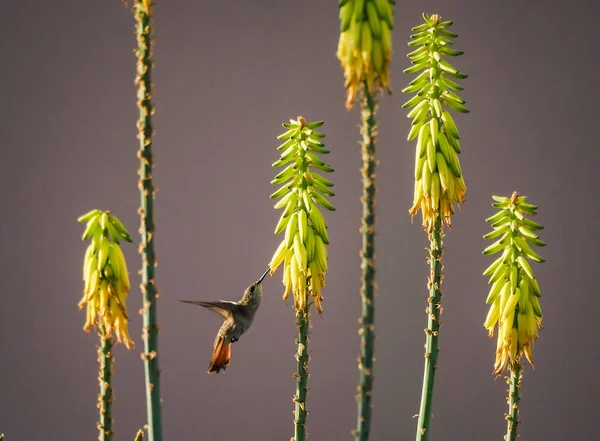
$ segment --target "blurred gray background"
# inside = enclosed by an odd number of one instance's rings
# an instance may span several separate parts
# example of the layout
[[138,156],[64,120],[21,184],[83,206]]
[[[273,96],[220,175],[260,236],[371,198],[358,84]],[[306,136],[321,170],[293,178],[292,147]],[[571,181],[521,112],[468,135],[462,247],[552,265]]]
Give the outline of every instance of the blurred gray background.
[[[159,189],[156,201],[160,342],[165,440],[283,440],[292,437],[295,334],[293,309],[282,301],[281,273],[266,282],[263,306],[251,331],[233,347],[233,362],[225,374],[212,377],[205,372],[220,319],[209,311],[179,303],[176,299],[239,299],[244,288],[262,273],[280,239],[272,234],[279,215],[269,197],[282,122],[301,114],[310,120],[324,119],[335,185],[337,213],[325,213],[330,226],[330,267],[323,320],[313,316],[308,404],[310,439],[349,439],[356,417],[359,292],[360,201],[358,110],[344,111],[343,76],[335,56],[339,27],[336,1],[239,2],[172,0],[157,2],[155,24],[155,182]],[[409,125],[400,90],[409,82],[406,40],[424,11],[455,20],[456,47],[466,52],[455,64],[469,74],[463,95],[472,114],[456,117],[462,136],[462,164],[468,189],[467,200],[446,239],[443,327],[431,439],[435,440],[501,439],[505,432],[506,382],[491,375],[495,346],[482,326],[486,313],[487,280],[480,274],[493,259],[482,256],[492,195],[520,191],[538,206],[547,263],[534,266],[542,288],[546,327],[534,349],[535,370],[525,368],[520,432],[522,440],[598,439],[595,424],[600,394],[597,259],[599,86],[596,38],[599,3],[582,1],[397,1],[391,80],[395,95],[381,99],[377,208],[376,362],[372,440],[413,440],[422,377],[426,290],[426,237],[417,218],[412,226],[407,211],[412,201],[414,144],[405,141]],[[0,429],[8,441],[96,439],[97,335],[83,333],[84,314],[76,308],[83,287],[80,269],[85,248],[76,216],[95,207],[112,210],[135,234],[139,226],[136,151],[133,18],[119,0],[101,1],[2,2],[0,13],[0,208]],[[117,440],[131,439],[145,420],[140,309],[137,244],[124,246],[134,286],[128,300],[135,350],[116,349],[114,420]]]

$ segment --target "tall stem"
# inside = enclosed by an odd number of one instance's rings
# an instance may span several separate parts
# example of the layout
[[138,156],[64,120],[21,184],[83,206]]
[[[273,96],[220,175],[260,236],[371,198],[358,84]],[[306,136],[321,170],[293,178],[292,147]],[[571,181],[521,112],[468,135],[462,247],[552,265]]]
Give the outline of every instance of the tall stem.
[[442,310],[441,303],[442,264],[441,260],[443,252],[442,243],[442,218],[438,212],[435,219],[434,229],[430,236],[430,247],[429,252],[430,274],[428,285],[429,292],[428,305],[426,310],[428,321],[426,330],[425,361],[421,401],[416,438],[417,441],[428,441],[434,391],[435,374],[437,369],[437,363],[439,348],[439,340],[440,318]]
[[507,417],[507,433],[505,437],[505,441],[516,441],[518,434],[518,427],[519,405],[520,399],[519,392],[522,375],[522,368],[519,362],[515,361],[510,366],[509,393],[507,401],[508,403],[509,411]]
[[361,326],[359,331],[361,350],[358,368],[360,375],[357,400],[358,404],[357,414],[357,428],[355,434],[355,441],[366,441],[369,437],[371,414],[371,398],[373,386],[373,357],[375,336],[374,331],[374,280],[375,276],[374,259],[375,213],[375,198],[376,194],[375,173],[376,158],[375,154],[377,134],[376,118],[377,104],[375,99],[369,90],[365,81],[363,85],[363,94],[361,106],[361,130],[362,138],[361,149],[363,164],[361,171],[363,188],[361,200],[363,207],[361,226],[362,241],[361,256],[361,301],[362,305],[360,322]]
[[136,82],[138,86],[137,103],[140,113],[138,124],[138,137],[140,141],[138,156],[141,162],[139,187],[141,194],[141,226],[142,244],[140,248],[142,260],[143,329],[144,351],[143,355],[146,389],[148,436],[150,441],[162,441],[162,428],[159,377],[157,310],[157,300],[158,294],[155,284],[155,272],[154,231],[155,233],[153,202],[155,194],[152,178],[153,159],[152,150],[153,128],[151,122],[153,112],[151,75],[152,65],[152,52],[151,29],[152,7],[151,0],[136,0],[134,6],[136,24],[137,54],[137,73]]
[[304,309],[296,311],[296,323],[298,328],[297,351],[295,356],[297,363],[297,370],[295,375],[296,381],[296,390],[294,398],[295,408],[294,417],[295,430],[294,441],[304,441],[306,437],[306,417],[307,415],[306,402],[308,374],[308,361],[309,363],[308,350],[309,304]]
[[98,397],[99,419],[98,427],[99,431],[99,441],[108,441],[112,440],[113,431],[112,430],[112,421],[111,412],[113,393],[111,381],[113,372],[113,367],[112,342],[110,338],[106,338],[100,336],[101,344],[98,349],[99,377],[100,393]]

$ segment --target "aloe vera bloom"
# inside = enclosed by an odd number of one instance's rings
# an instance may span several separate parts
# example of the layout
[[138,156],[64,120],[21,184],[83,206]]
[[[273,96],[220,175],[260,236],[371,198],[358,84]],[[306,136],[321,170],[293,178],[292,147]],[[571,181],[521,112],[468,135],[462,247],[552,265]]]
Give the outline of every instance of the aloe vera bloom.
[[294,300],[294,307],[298,310],[305,310],[310,295],[318,312],[322,314],[322,289],[325,285],[325,276],[328,269],[328,258],[326,246],[329,242],[326,222],[318,206],[334,212],[334,207],[326,198],[335,195],[331,190],[333,184],[315,170],[328,173],[334,170],[317,155],[330,153],[320,140],[326,135],[315,130],[324,122],[306,122],[301,116],[282,125],[288,130],[277,138],[285,142],[277,148],[282,152],[279,160],[273,163],[274,167],[287,166],[271,182],[282,186],[272,194],[270,198],[281,198],[274,207],[283,210],[274,234],[284,233],[284,238],[269,263],[272,275],[283,262],[283,283],[285,287],[283,298],[286,300],[291,290]]
[[129,274],[124,256],[119,244],[120,238],[132,243],[131,237],[119,219],[109,213],[98,210],[93,210],[79,217],[78,222],[86,222],[86,227],[82,239],[92,241],[85,252],[83,270],[84,294],[79,304],[80,309],[86,308],[86,321],[83,329],[88,332],[92,326],[99,326],[98,330],[104,340],[108,340],[114,334],[119,342],[123,343],[127,348],[133,347],[134,343],[131,339],[128,330],[128,316],[126,306],[126,301],[130,288]]
[[352,108],[358,91],[359,85],[365,82],[371,94],[377,93],[376,87],[390,91],[389,74],[389,67],[392,55],[392,44],[391,31],[394,27],[393,8],[395,1],[389,0],[342,0],[338,3],[340,22],[340,37],[337,51],[337,55],[345,76],[345,86],[347,93],[346,108]]
[[536,233],[542,226],[525,216],[537,214],[537,206],[527,203],[527,197],[514,192],[510,198],[506,197],[492,196],[495,201],[492,205],[500,211],[486,220],[492,226],[493,231],[485,235],[484,239],[498,239],[482,252],[487,255],[503,252],[482,274],[489,277],[490,290],[486,302],[490,307],[484,326],[492,338],[497,325],[497,344],[494,374],[500,375],[507,366],[519,363],[522,353],[533,367],[532,353],[533,343],[538,337],[538,328],[542,328],[542,312],[539,301],[540,293],[539,285],[529,261],[541,263],[545,261],[531,246],[545,246]]
[[422,223],[425,230],[431,234],[433,230],[437,213],[441,214],[443,223],[451,227],[451,218],[454,213],[453,203],[462,203],[465,199],[466,188],[458,156],[461,152],[459,131],[449,110],[455,110],[464,114],[470,111],[464,106],[465,102],[456,92],[464,89],[453,79],[465,79],[467,75],[459,71],[444,58],[458,56],[464,52],[450,48],[456,35],[448,30],[452,21],[442,21],[440,16],[423,14],[424,23],[411,29],[415,32],[407,45],[418,48],[407,55],[413,65],[403,71],[409,74],[418,74],[402,92],[416,94],[401,107],[411,109],[407,116],[413,120],[407,140],[417,139],[415,159],[415,183],[413,204],[409,211],[412,217],[420,210],[423,218]]

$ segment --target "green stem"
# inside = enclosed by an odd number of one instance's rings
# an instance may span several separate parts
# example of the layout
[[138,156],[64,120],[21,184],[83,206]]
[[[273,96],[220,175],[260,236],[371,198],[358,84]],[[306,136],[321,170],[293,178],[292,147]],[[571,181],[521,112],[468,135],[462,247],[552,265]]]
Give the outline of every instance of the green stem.
[[113,431],[112,430],[112,421],[111,412],[113,393],[111,381],[113,372],[113,367],[112,342],[110,338],[106,339],[100,335],[101,344],[98,349],[99,377],[100,393],[98,397],[99,419],[98,430],[99,428],[99,441],[108,441],[112,440]]
[[507,418],[507,433],[505,437],[505,441],[516,441],[518,434],[518,427],[519,405],[520,399],[519,392],[522,375],[522,368],[519,362],[514,361],[510,366],[509,393],[508,400],[509,412]]
[[294,414],[295,416],[294,422],[295,426],[294,437],[293,441],[304,441],[306,437],[306,418],[307,416],[306,401],[308,374],[308,348],[309,304],[304,309],[296,311],[296,323],[298,328],[297,351],[295,358],[297,362],[297,371],[295,375],[296,381],[296,390],[294,398],[295,408]]
[[141,228],[142,244],[140,248],[142,260],[143,329],[144,351],[143,357],[145,374],[148,434],[149,441],[162,441],[162,430],[159,376],[157,309],[157,300],[158,294],[155,284],[155,270],[156,262],[154,248],[155,228],[154,224],[153,201],[155,194],[152,178],[153,159],[152,150],[153,129],[151,119],[154,109],[151,101],[152,95],[151,72],[153,63],[151,33],[152,19],[151,0],[136,0],[134,6],[136,23],[137,55],[137,73],[136,82],[138,86],[137,104],[140,112],[138,124],[138,137],[140,141],[138,156],[141,162],[139,187],[141,195]]
[[438,212],[435,219],[434,229],[430,236],[430,247],[429,252],[430,274],[428,285],[429,290],[428,305],[426,311],[428,318],[428,322],[426,330],[425,359],[422,392],[416,437],[416,441],[428,441],[433,398],[435,377],[439,348],[439,340],[440,318],[442,310],[441,306],[442,258],[443,251],[442,244],[442,218]]
[[373,357],[375,336],[374,331],[374,280],[375,276],[374,259],[375,215],[375,198],[376,194],[375,173],[376,157],[375,153],[377,134],[376,118],[377,102],[364,83],[363,88],[363,97],[361,105],[361,130],[362,138],[361,149],[363,164],[361,171],[362,177],[363,191],[361,200],[363,207],[361,226],[362,241],[361,256],[361,303],[362,303],[359,335],[361,348],[359,363],[359,371],[360,377],[358,391],[357,428],[354,433],[356,441],[366,441],[369,437],[371,414],[371,398],[373,386]]

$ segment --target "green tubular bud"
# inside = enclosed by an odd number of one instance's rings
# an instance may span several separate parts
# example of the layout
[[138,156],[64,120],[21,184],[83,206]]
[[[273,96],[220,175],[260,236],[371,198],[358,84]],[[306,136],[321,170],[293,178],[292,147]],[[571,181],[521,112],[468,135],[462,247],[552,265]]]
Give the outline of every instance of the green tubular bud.
[[290,217],[287,226],[286,225],[285,238],[286,248],[291,248],[293,244],[293,239],[297,231],[298,222],[297,221],[297,216],[299,215],[295,211]]
[[450,159],[449,164],[450,168],[455,176],[459,179],[462,175],[462,172],[459,159],[455,151],[453,150],[449,150]]
[[450,171],[449,171],[445,162],[442,154],[441,160],[437,160],[437,155],[436,158],[436,164],[440,177],[443,190],[451,191],[448,189],[453,188],[453,178]]
[[436,149],[433,140],[429,139],[427,146],[427,160],[430,172],[433,173],[436,169]]
[[316,181],[318,181],[322,184],[328,187],[333,187],[334,185],[333,183],[322,176],[314,172],[310,172],[310,176]]
[[503,196],[492,195],[492,199],[497,202],[500,203],[510,203],[510,198]]
[[495,271],[502,263],[502,258],[498,258],[490,265],[486,269],[483,273],[483,276],[491,276]]
[[269,263],[269,267],[271,268],[271,271],[275,271],[280,264],[284,261],[287,254],[288,250],[285,245],[285,240],[283,240],[278,247],[274,254]]
[[381,37],[381,30],[379,17],[374,3],[371,1],[367,1],[366,6],[366,10],[369,26],[372,32],[374,38],[379,40]]
[[312,198],[314,202],[331,211],[335,211],[336,210],[334,206],[323,196],[316,192],[312,192],[311,194],[311,198]]
[[505,286],[506,282],[504,279],[500,279],[493,283],[491,287],[488,295],[485,302],[487,304],[491,304],[496,301],[503,287]]
[[105,236],[101,236],[98,252],[98,265],[97,270],[101,272],[104,268],[108,259],[108,255],[110,242]]
[[529,306],[529,284],[526,278],[522,278],[519,285],[520,291],[519,307],[519,311],[524,314],[526,313]]
[[444,36],[439,36],[434,39],[435,44],[436,44],[443,47],[448,46],[452,46],[453,44],[453,42],[449,39]]
[[522,221],[523,226],[533,231],[535,231],[540,230],[544,228],[543,226],[527,218],[524,218]]
[[431,179],[431,192],[432,206],[434,211],[437,211],[439,208],[440,196],[441,192],[440,187],[440,175],[436,172],[432,172]]
[[450,49],[449,47],[445,46],[444,46],[439,49],[439,52],[444,55],[453,56],[459,56],[465,53],[463,51]]
[[423,166],[425,163],[427,158],[424,156],[419,157],[418,153],[416,154],[415,155],[415,181],[419,181],[420,180],[422,176]]
[[444,110],[443,109],[441,118],[443,123],[445,127],[452,136],[457,139],[460,139],[459,133],[457,128],[452,117],[449,112],[448,112]]
[[392,6],[388,0],[375,0],[375,4],[379,17],[384,20],[391,30],[394,26]]
[[446,90],[443,94],[443,98],[446,100],[452,100],[460,104],[464,104],[467,102],[464,100],[458,95],[453,92]]
[[321,212],[317,207],[313,205],[313,206],[309,212],[309,217],[316,233],[318,235],[322,238],[325,243],[329,243],[328,238],[327,226]]
[[277,146],[277,150],[285,150],[294,145],[297,141],[296,139],[292,138],[290,138],[279,146],[278,148]]
[[299,159],[301,158],[296,158],[295,155],[291,155],[284,159],[280,159],[272,163],[272,167],[279,167],[288,163],[295,160]]
[[393,19],[391,19],[391,24],[387,22],[383,22],[381,25],[381,47],[383,54],[391,55],[392,51],[392,46],[391,29],[393,29]]
[[291,129],[282,134],[277,137],[278,140],[282,140],[290,138],[293,135],[297,132],[297,129],[293,128],[295,129]]
[[336,194],[332,191],[326,186],[318,181],[314,181],[313,184],[313,188],[315,189],[324,195],[329,197],[334,196]]
[[304,128],[305,127],[308,129],[313,129],[322,126],[324,123],[323,119],[318,121],[308,122],[304,124]]
[[277,175],[270,183],[276,185],[282,184],[283,183],[287,181],[294,176],[294,164],[290,164],[286,169],[284,173],[283,171],[282,173]]
[[455,151],[456,152],[460,154],[461,153],[460,142],[460,141],[453,136],[449,131],[446,131],[446,134],[449,145],[451,145]]
[[308,150],[313,151],[317,153],[324,154],[328,154],[331,152],[321,146],[315,145],[317,144],[308,143]]
[[318,156],[311,152],[307,152],[306,155],[306,156],[310,162],[310,165],[313,166],[321,166],[326,165]]
[[538,239],[539,237],[536,233],[523,225],[519,225],[518,227],[518,231],[524,236],[527,238],[529,238]]
[[324,242],[320,236],[315,236],[315,259],[318,263],[321,268],[324,272],[328,270],[327,259],[327,250]]
[[412,66],[403,70],[404,73],[410,74],[418,72],[429,67],[429,60],[426,59],[426,60]]
[[295,159],[296,156],[298,152],[298,149],[296,143],[295,143],[289,147],[283,152],[281,153],[279,161],[286,161],[290,159]]
[[99,222],[99,224],[103,233],[106,229],[107,231],[108,217],[108,213],[104,212],[100,215]]
[[525,239],[527,242],[540,247],[546,246],[546,244],[542,241],[538,239],[529,237],[525,237]]
[[425,118],[428,116],[429,110],[427,107],[423,107],[419,113],[417,114],[412,122],[412,125],[415,125],[419,124],[422,128],[422,123],[424,123]]
[[306,234],[305,245],[307,256],[307,262],[311,263],[314,259],[315,239],[315,234],[313,229],[311,226],[307,226],[306,230]]
[[523,211],[529,214],[533,215],[537,214],[537,209],[539,208],[535,205],[524,202],[518,202],[517,207],[518,210]]
[[307,255],[306,250],[300,239],[299,233],[295,233],[293,241],[293,247],[295,256],[299,266],[303,271],[307,265]]
[[438,137],[438,141],[441,153],[442,153],[447,163],[451,160],[450,151],[454,149],[449,145],[448,140],[445,134],[446,133],[440,132]]
[[530,265],[527,261],[524,256],[520,255],[516,258],[516,261],[530,279],[535,279],[535,276],[532,270]]
[[427,161],[425,161],[422,168],[422,178],[421,178],[423,190],[423,194],[427,196],[428,195],[430,195],[431,189],[431,173]]
[[508,226],[507,226],[496,229],[495,229],[491,232],[483,236],[484,239],[493,239],[507,232]]
[[493,273],[488,282],[488,284],[490,284],[494,283],[498,280],[508,280],[510,271],[510,268],[504,263],[504,259],[500,258],[502,263],[495,269]]
[[534,314],[538,317],[543,317],[542,311],[539,302],[538,297],[534,296],[530,297],[530,303],[532,307]]
[[412,97],[412,98],[402,105],[402,108],[411,108],[415,106],[420,103],[423,99],[421,96],[417,95],[416,95]]
[[446,87],[454,90],[461,91],[465,89],[462,86],[455,82],[449,79],[444,77],[443,80],[444,83]]
[[[439,34],[451,38],[456,38],[459,36],[456,34],[451,32],[446,30],[446,29],[439,28],[438,31]],[[456,55],[460,55],[462,54],[461,50],[456,52],[461,52],[461,53],[460,53]]]
[[372,45],[372,37],[371,30],[367,22],[363,22],[361,26],[361,42],[362,56],[364,63],[368,63],[371,57]]
[[458,102],[455,101],[450,99],[445,99],[444,101],[447,106],[459,112],[464,113],[469,113],[470,111],[464,106]]
[[300,210],[298,216],[298,230],[300,239],[303,244],[306,240],[307,231],[308,229],[308,225],[307,214],[305,210]]
[[429,129],[428,124],[423,124],[419,131],[418,138],[416,146],[416,153],[419,158],[425,154],[427,146],[429,139]]
[[108,232],[108,233],[112,239],[116,244],[120,244],[119,236],[120,238],[120,233],[118,232],[116,228],[111,222],[107,222],[106,225]]
[[425,108],[425,109],[429,109],[428,104],[429,104],[428,100],[423,100],[417,105],[407,114],[407,118],[414,118],[420,112]]
[[423,31],[429,29],[429,25],[428,23],[424,23],[424,24],[419,25],[410,29],[412,30],[410,31],[417,32]]
[[425,35],[419,38],[413,40],[407,43],[410,46],[417,46],[424,45],[430,42],[431,38],[432,37],[428,34]]
[[423,82],[428,80],[429,76],[429,75],[428,71],[425,71],[420,74],[408,84],[411,86],[412,86],[416,84],[422,84]]
[[286,184],[270,195],[270,198],[274,199],[279,198],[287,194],[291,191],[291,184]]
[[436,118],[432,118],[429,123],[430,125],[430,131],[431,139],[435,147],[438,143],[439,128],[439,124],[437,119]]
[[505,247],[505,245],[502,240],[499,240],[486,248],[483,252],[483,254],[488,255],[494,254],[501,250]]
[[290,219],[290,217],[285,211],[281,216],[275,228],[274,233],[274,234],[278,234],[282,232],[287,226]]
[[353,11],[353,17],[354,21],[360,22],[362,18],[364,10],[365,2],[365,0],[353,0],[354,4]]
[[274,206],[275,209],[279,209],[282,208],[287,205],[289,201],[293,199],[297,201],[297,195],[292,191],[288,193],[280,200]]
[[82,240],[87,240],[92,236],[99,226],[100,216],[94,216],[87,222],[86,227],[82,236]]
[[86,222],[86,223],[93,219],[95,217],[102,213],[100,209],[96,209],[88,212],[82,215],[77,218],[77,222]]
[[403,93],[413,93],[417,91],[422,88],[422,87],[425,83],[426,80],[423,80],[419,82],[408,86],[400,91]]
[[518,286],[518,269],[516,265],[513,265],[510,270],[510,274],[509,278],[511,285],[511,294],[515,293]]
[[381,42],[378,40],[373,40],[372,45],[372,57],[373,65],[375,72],[383,72],[383,63],[384,57],[381,46]]
[[311,166],[322,171],[327,172],[332,172],[335,170],[327,164],[321,161],[322,162],[318,164],[316,163],[311,163]]
[[515,309],[520,297],[520,290],[518,287],[515,292],[510,293],[510,294],[503,309],[502,318],[504,318],[508,317],[512,314],[514,314]]
[[515,237],[514,239],[516,244],[522,251],[525,256],[530,259],[538,263],[542,263],[546,261],[530,247],[521,237]]
[[83,276],[83,280],[87,280],[86,279],[87,270],[86,269],[92,257],[94,252],[94,248],[93,244],[90,244],[87,248],[85,253],[84,255]]
[[426,47],[425,46],[421,46],[407,55],[408,58],[412,60],[420,58],[428,55],[428,51]]
[[433,100],[433,107],[435,111],[435,113],[437,117],[441,117],[442,110],[441,103],[437,98]]
[[458,70],[451,65],[451,64],[444,60],[440,60],[439,63],[439,67],[444,71],[450,74],[454,74],[458,73]]
[[127,230],[120,220],[116,217],[112,215],[109,215],[108,220],[115,228],[121,236],[122,238],[128,242],[132,243],[133,241]]
[[423,125],[423,122],[415,124],[412,125],[408,135],[407,140],[410,141],[417,137],[418,134],[422,125]]

